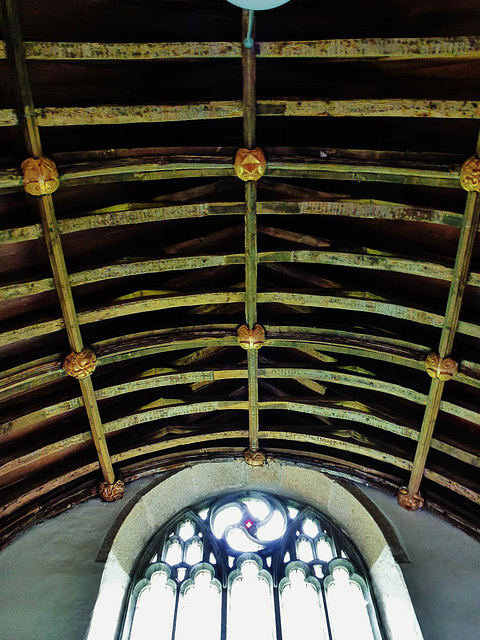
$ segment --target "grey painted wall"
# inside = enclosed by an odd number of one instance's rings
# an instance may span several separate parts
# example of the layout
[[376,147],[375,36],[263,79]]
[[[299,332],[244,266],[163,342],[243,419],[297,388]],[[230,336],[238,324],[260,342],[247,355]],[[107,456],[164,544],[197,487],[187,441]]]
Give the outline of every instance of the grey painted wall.
[[480,639],[480,543],[442,520],[424,511],[408,512],[400,508],[392,497],[378,490],[362,488],[368,497],[377,505],[395,528],[411,561],[401,566],[424,636],[425,640],[451,640]]
[[[84,638],[95,599],[103,567],[96,559],[104,538],[122,509],[153,481],[147,478],[127,486],[124,500],[110,505],[94,499],[30,529],[0,554],[0,640],[80,640]],[[426,640],[460,640],[480,638],[480,544],[446,523],[425,512],[409,513],[399,508],[394,499],[374,489],[364,488],[365,492],[391,522],[403,543],[412,563],[401,565]]]

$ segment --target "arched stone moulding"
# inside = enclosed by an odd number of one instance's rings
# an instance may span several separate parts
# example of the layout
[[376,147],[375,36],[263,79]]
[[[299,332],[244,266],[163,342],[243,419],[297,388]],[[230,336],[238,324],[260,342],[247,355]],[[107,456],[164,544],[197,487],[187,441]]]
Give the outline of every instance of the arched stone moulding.
[[117,627],[125,597],[138,555],[155,532],[179,511],[208,497],[237,490],[255,488],[310,504],[329,516],[353,540],[368,566],[387,640],[419,640],[423,638],[401,570],[394,559],[382,530],[367,509],[348,491],[333,479],[316,470],[282,462],[270,462],[264,467],[251,467],[239,461],[199,463],[163,480],[140,498],[128,514],[120,527],[109,552],[86,640],[116,640]]

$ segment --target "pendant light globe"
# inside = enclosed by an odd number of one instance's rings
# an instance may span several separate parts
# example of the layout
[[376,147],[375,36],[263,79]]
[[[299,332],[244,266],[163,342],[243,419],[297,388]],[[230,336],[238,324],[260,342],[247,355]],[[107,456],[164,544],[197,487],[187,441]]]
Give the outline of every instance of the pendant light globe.
[[291,0],[227,0],[232,4],[245,9],[257,11],[262,10],[273,9],[285,4]]

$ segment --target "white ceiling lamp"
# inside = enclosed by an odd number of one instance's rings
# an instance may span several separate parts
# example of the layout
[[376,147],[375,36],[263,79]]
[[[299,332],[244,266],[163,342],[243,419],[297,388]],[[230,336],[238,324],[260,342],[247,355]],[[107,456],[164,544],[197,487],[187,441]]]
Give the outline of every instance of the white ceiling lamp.
[[254,44],[252,37],[253,19],[254,11],[271,9],[276,8],[289,2],[291,0],[228,0],[230,3],[243,9],[249,10],[249,21],[247,37],[245,38],[243,43],[246,48],[252,48]]
[[289,2],[291,0],[228,0],[228,2],[244,9],[253,10],[257,11],[260,10],[264,10],[276,8]]

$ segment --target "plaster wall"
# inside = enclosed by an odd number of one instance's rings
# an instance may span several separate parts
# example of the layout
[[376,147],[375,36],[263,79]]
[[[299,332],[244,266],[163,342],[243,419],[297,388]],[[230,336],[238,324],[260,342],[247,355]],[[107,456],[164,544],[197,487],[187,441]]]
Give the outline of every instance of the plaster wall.
[[[143,479],[127,486],[124,500],[113,504],[106,504],[94,499],[30,529],[0,554],[0,639],[7,640],[84,640],[104,566],[96,560],[107,532],[130,500],[134,501],[153,480]],[[480,579],[480,544],[456,529],[426,512],[408,513],[399,508],[390,496],[369,488],[362,488],[395,528],[411,561],[401,567],[414,603],[425,640],[460,640],[466,637],[477,638],[480,627]]]

